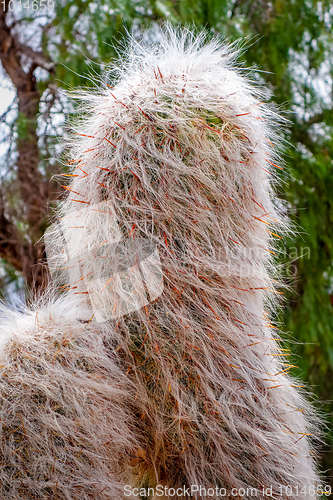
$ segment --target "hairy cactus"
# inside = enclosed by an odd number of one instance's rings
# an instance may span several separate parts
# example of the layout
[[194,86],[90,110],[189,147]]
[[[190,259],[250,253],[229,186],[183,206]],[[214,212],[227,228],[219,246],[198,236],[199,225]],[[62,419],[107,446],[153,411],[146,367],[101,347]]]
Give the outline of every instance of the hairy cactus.
[[[275,131],[280,119],[262,100],[261,93],[235,65],[233,48],[185,30],[160,29],[156,43],[131,43],[127,56],[117,67],[114,87],[103,83],[97,92],[79,92],[83,112],[70,139],[67,196],[61,206],[58,221],[46,235],[50,270],[61,291],[36,311],[9,318],[2,329],[1,426],[2,498],[124,498],[123,485],[140,488],[143,499],[158,485],[165,486],[165,498],[184,498],[190,485],[215,488],[211,498],[220,498],[219,489],[243,491],[255,487],[259,499],[268,487],[277,498],[317,498],[318,486],[311,435],[316,432],[316,416],[288,372],[290,368],[276,330],[270,320],[279,302],[281,287],[274,265],[275,243],[288,226],[274,204],[273,185],[280,167],[275,146],[280,144]],[[205,495],[195,487],[190,494],[198,499]],[[167,488],[186,488],[174,497]]]

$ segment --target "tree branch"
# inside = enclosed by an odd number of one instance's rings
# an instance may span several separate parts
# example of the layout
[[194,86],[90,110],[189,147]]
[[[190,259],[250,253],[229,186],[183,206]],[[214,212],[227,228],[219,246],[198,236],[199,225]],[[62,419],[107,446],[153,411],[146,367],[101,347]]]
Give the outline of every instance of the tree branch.
[[32,60],[32,64],[36,67],[40,67],[50,72],[56,65],[51,60],[47,61],[42,51],[35,51],[30,47],[19,42],[16,35],[13,36],[15,45],[22,55],[23,53]]
[[296,142],[299,142],[305,145],[309,150],[313,152],[317,146],[316,142],[312,140],[309,134],[309,127],[317,123],[324,123],[329,124],[330,120],[332,122],[332,109],[324,109],[319,113],[313,116],[308,120],[301,123],[295,121],[295,125],[292,130],[293,136]]
[[322,111],[322,112],[315,115],[305,122],[304,121],[304,126],[308,126],[307,127],[316,123],[328,122],[327,121],[327,119],[332,117],[332,109],[326,109]]

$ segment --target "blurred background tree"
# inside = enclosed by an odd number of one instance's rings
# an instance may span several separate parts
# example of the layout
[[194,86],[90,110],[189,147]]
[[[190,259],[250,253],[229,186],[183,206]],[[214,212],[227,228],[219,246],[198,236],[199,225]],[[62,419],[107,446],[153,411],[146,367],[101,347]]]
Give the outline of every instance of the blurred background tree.
[[[136,35],[147,25],[168,21],[204,28],[231,41],[246,37],[247,50],[241,56],[245,67],[253,68],[252,77],[267,86],[269,97],[286,111],[291,124],[285,135],[287,142],[285,160],[286,166],[279,189],[279,195],[289,203],[284,206],[297,226],[296,237],[281,248],[280,260],[285,263],[291,286],[286,307],[278,319],[288,337],[299,368],[295,373],[311,384],[331,422],[333,414],[333,168],[332,112],[333,42],[332,26],[333,6],[330,0],[115,0],[4,0],[0,5],[0,56],[3,74],[3,87],[12,90],[13,99],[1,116],[2,127],[0,209],[0,255],[2,262],[0,277],[2,293],[7,295],[24,286],[34,292],[41,290],[47,282],[44,247],[42,237],[54,206],[61,195],[61,187],[50,177],[66,169],[61,160],[62,149],[57,139],[64,133],[66,120],[73,111],[72,105],[59,90],[94,85],[94,79],[122,48],[121,42],[126,28]],[[327,438],[330,448],[323,449],[322,464],[332,482],[333,456],[332,426]]]

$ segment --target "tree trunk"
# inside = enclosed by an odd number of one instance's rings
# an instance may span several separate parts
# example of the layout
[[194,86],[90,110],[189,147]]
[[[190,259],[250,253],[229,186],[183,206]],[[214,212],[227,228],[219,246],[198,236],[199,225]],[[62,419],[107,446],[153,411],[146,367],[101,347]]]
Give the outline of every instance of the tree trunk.
[[[39,66],[51,72],[53,68],[53,63],[45,58],[43,53],[33,51],[30,47],[23,45],[6,21],[9,1],[5,0],[4,10],[0,8],[0,59],[4,68],[17,90],[18,106],[17,132],[18,136],[16,147],[18,154],[16,164],[18,185],[22,204],[22,212],[11,218],[6,212],[6,198],[2,187],[2,203],[0,209],[0,257],[6,261],[23,274],[30,289],[34,292],[44,288],[48,279],[45,270],[45,257],[44,244],[41,240],[46,226],[46,217],[49,201],[49,192],[48,181],[39,170],[39,162],[40,158],[37,131],[37,117],[39,110],[40,94],[37,88],[34,72]],[[22,63],[22,55],[28,56],[31,61],[30,68],[25,72]],[[27,228],[26,232],[28,238],[21,234],[17,227],[17,220],[23,223]]]

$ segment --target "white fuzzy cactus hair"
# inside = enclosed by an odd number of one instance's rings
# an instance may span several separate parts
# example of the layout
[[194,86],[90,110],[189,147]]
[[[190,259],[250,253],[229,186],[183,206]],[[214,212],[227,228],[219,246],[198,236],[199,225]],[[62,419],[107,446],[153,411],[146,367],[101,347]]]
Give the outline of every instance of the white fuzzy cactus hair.
[[[127,55],[118,66],[116,80],[94,92],[80,92],[83,112],[70,139],[67,196],[61,206],[58,220],[45,236],[51,274],[60,292],[29,312],[9,318],[1,329],[2,340],[1,357],[1,498],[123,499],[123,485],[142,488],[141,498],[152,498],[156,484],[171,488],[199,486],[210,490],[210,498],[220,498],[220,488],[240,490],[239,498],[251,498],[248,488],[257,488],[257,499],[270,487],[274,498],[318,498],[318,484],[311,436],[316,433],[316,417],[288,372],[290,367],[271,319],[282,292],[274,270],[275,242],[285,230],[286,223],[277,211],[272,187],[280,164],[276,153],[278,116],[261,101],[261,94],[236,67],[233,49],[215,39],[207,42],[206,35],[168,26],[158,30],[155,43],[130,42]],[[191,496],[199,500],[205,494],[194,487]],[[183,494],[166,493],[164,498],[186,498]]]

